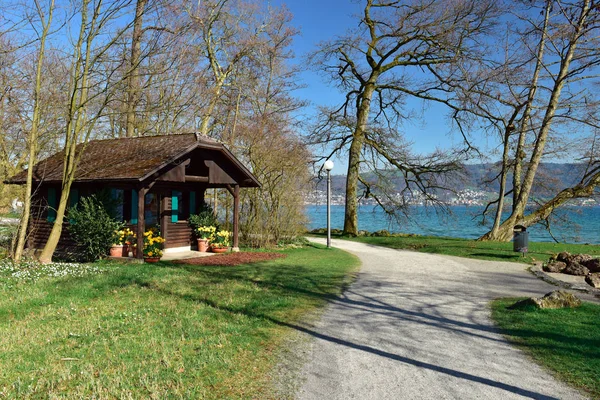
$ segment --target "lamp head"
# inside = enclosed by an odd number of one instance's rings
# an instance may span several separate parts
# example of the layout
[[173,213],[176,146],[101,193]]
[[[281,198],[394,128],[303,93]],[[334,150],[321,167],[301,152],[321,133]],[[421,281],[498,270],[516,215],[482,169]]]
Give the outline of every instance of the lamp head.
[[329,160],[328,160],[323,164],[323,168],[328,171],[331,171],[333,169],[334,165],[333,161]]

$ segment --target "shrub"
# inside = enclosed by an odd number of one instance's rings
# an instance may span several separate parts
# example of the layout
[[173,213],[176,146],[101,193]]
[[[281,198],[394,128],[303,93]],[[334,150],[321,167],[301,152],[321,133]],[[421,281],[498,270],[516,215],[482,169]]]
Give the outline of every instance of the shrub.
[[111,246],[119,240],[117,232],[122,228],[122,223],[112,218],[107,211],[102,201],[93,196],[82,198],[77,206],[69,211],[69,216],[70,224],[68,229],[71,236],[82,250],[82,258],[87,261],[93,261],[105,256],[108,252]]
[[217,219],[214,214],[213,208],[206,204],[203,204],[198,214],[193,214],[189,216],[188,222],[195,232],[199,227],[208,227],[213,226],[218,232],[219,228],[219,224]]

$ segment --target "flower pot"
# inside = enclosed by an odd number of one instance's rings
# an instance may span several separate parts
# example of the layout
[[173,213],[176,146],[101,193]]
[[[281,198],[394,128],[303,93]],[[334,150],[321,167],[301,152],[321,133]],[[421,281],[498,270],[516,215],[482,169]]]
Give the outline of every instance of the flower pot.
[[160,261],[160,257],[144,257],[144,262],[149,263],[158,263],[156,262]]
[[111,257],[123,257],[124,250],[123,245],[113,245],[110,249],[110,253],[109,253]]
[[212,247],[211,250],[212,252],[217,253],[224,253],[228,252],[229,249],[225,247]]
[[207,252],[209,246],[208,241],[209,243],[208,239],[197,239],[198,247],[198,251],[201,252]]

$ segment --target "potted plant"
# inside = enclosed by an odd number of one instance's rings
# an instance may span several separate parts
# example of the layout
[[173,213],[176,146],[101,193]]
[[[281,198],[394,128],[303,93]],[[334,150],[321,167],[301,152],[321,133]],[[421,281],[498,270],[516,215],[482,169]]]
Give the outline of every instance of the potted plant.
[[163,254],[162,249],[162,244],[164,243],[165,239],[160,236],[160,232],[155,228],[151,228],[144,233],[144,244],[143,253],[144,261],[150,263],[154,263],[159,261]]
[[114,230],[114,241],[110,249],[109,255],[112,257],[127,257],[128,251],[125,245],[126,237],[125,229],[119,230]]
[[216,230],[216,226],[200,226],[195,229],[195,233],[197,237],[198,247],[198,251],[202,252],[206,252],[208,249],[209,243],[214,237]]
[[229,241],[230,235],[230,231],[221,230],[215,234],[214,238],[211,243],[211,250],[216,253],[224,253],[228,251],[230,240]]
[[120,237],[120,241],[123,245],[123,256],[128,257],[130,252],[133,253],[136,240],[136,234],[129,228],[125,227],[123,230],[119,231]]

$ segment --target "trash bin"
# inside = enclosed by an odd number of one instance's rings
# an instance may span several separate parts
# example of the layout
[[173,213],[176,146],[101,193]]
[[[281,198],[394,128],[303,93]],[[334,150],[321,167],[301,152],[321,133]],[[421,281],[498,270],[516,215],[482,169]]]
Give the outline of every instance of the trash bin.
[[526,253],[528,252],[529,234],[526,227],[521,225],[518,225],[513,228],[513,248],[514,252]]

